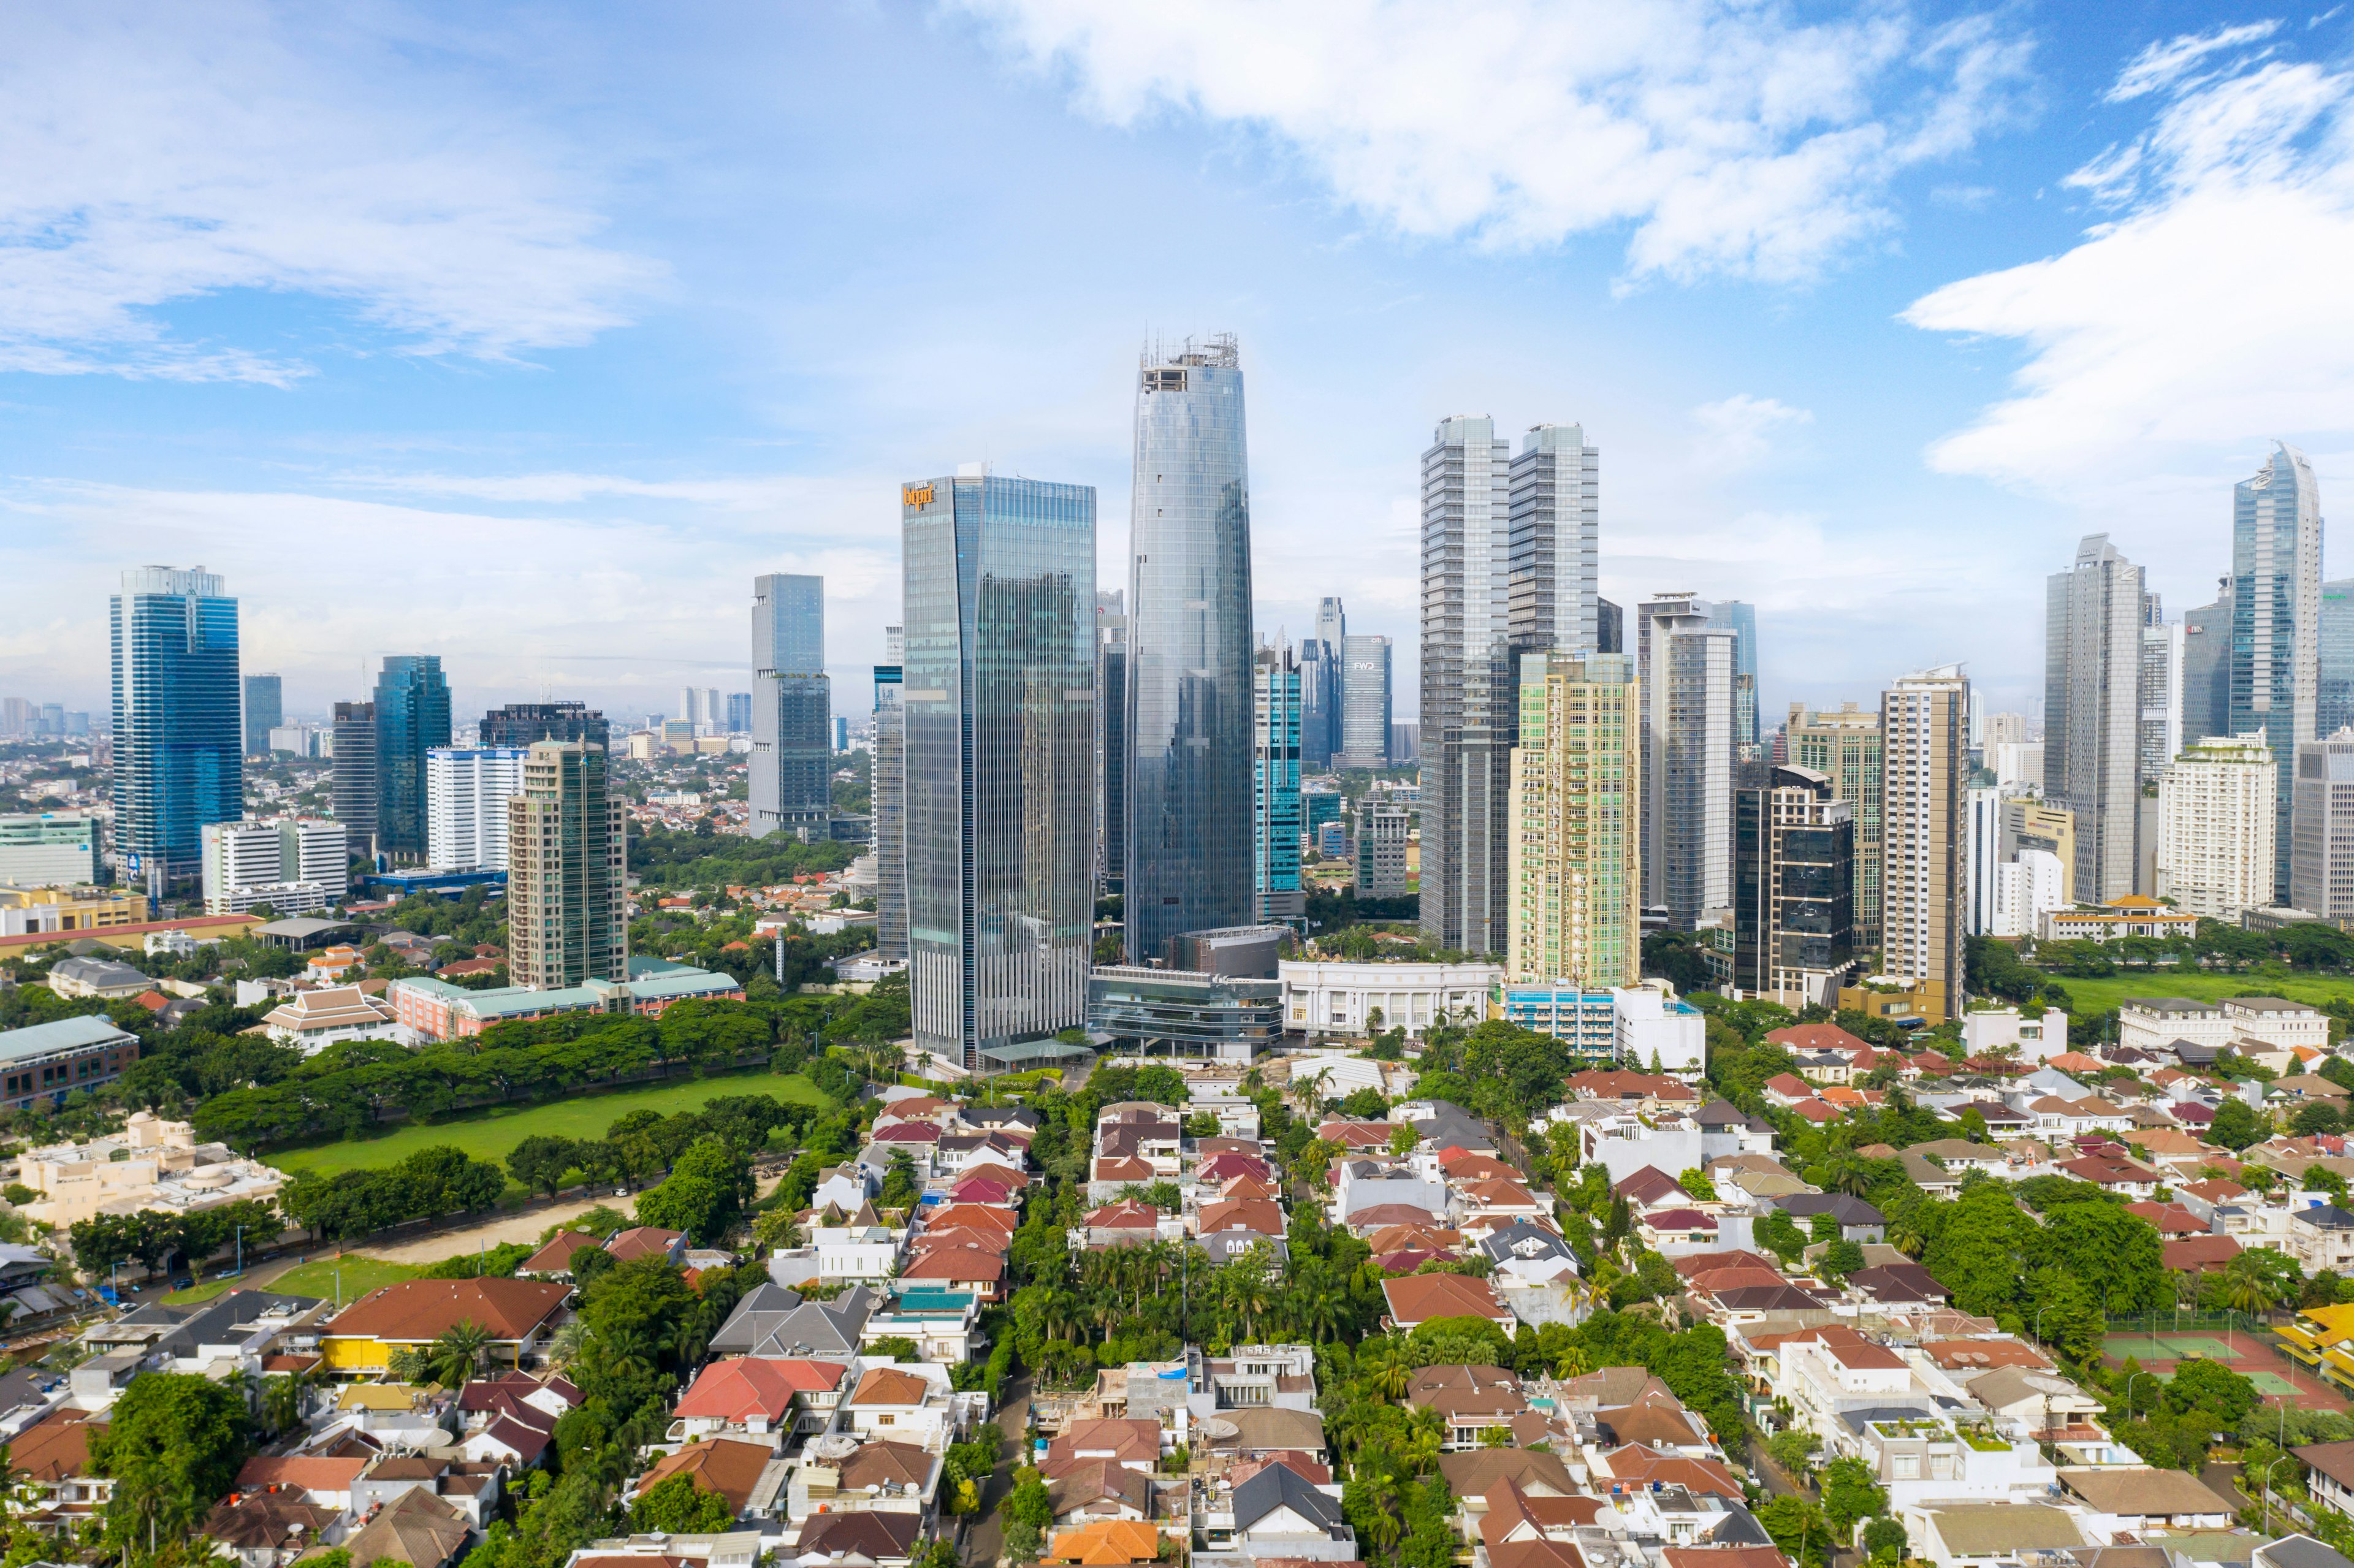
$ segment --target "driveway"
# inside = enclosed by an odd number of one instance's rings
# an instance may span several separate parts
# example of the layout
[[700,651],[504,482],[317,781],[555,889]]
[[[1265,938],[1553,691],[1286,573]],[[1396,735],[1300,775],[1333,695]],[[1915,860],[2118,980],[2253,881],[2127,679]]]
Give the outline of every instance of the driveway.
[[1023,1459],[1023,1446],[1030,1403],[1031,1377],[1025,1372],[1010,1380],[995,1420],[1004,1438],[999,1462],[983,1491],[981,1512],[972,1518],[964,1538],[961,1562],[969,1568],[984,1568],[995,1563],[1003,1551],[1003,1521],[995,1510],[1013,1489],[1013,1469]]

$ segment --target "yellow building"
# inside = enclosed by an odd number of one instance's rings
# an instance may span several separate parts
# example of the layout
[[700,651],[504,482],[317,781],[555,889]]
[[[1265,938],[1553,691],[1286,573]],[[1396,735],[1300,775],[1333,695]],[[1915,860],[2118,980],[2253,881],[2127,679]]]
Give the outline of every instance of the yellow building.
[[2275,1330],[2283,1350],[2293,1359],[2306,1366],[2344,1393],[2354,1393],[2354,1304],[2315,1307],[2298,1311],[2294,1323]]
[[1507,976],[1513,981],[1568,981],[1589,989],[1633,985],[1639,973],[1640,712],[1633,657],[1625,654],[1553,652],[1523,655],[1519,693],[1520,742],[1511,758]]
[[535,1358],[563,1313],[571,1287],[563,1284],[490,1277],[461,1280],[409,1280],[384,1287],[361,1298],[321,1329],[321,1351],[328,1372],[344,1377],[383,1376],[395,1349],[422,1350],[461,1321],[477,1324],[491,1333],[486,1357],[493,1368],[519,1366]]
[[1935,1024],[1947,1018],[1946,990],[1943,980],[1925,978],[1903,987],[1888,981],[1841,987],[1838,993],[1838,1010],[1861,1012],[1872,1018],[1908,1025],[1918,1022]]
[[2061,866],[2062,901],[2074,904],[2074,818],[2072,810],[2032,797],[2011,797],[2001,801],[2001,835],[1999,859],[2010,862],[2021,850],[2041,850],[2053,854]]
[[0,934],[77,932],[142,924],[150,920],[150,903],[143,895],[92,886],[24,888],[0,884]]

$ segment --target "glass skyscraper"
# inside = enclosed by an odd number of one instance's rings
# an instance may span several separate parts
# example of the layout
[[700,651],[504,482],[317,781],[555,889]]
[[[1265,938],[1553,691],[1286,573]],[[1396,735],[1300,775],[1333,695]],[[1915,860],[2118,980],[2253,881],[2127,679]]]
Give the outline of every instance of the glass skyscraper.
[[[2278,443],[2274,453],[2261,471],[2235,486],[2232,544],[2232,609],[2229,705],[2230,732],[2234,736],[2263,731],[2277,768],[2277,822],[2289,821],[2294,764],[2300,744],[2315,738],[2318,703],[2323,532],[2317,480],[2303,452]],[[2287,897],[2291,834],[2276,832],[2276,897]]]
[[270,750],[269,732],[283,724],[281,677],[275,673],[243,676],[243,747],[247,756],[266,756]]
[[1097,596],[1097,775],[1096,825],[1099,879],[1106,892],[1118,894],[1124,890],[1125,855],[1126,721],[1129,626],[1123,590],[1098,590]]
[[1256,654],[1254,682],[1254,733],[1253,887],[1257,919],[1278,922],[1305,916],[1300,853],[1302,673],[1288,647],[1263,647]]
[[2317,738],[2326,738],[2354,721],[2354,579],[2341,578],[2322,584],[2317,663]]
[[1137,400],[1130,551],[1128,825],[1124,903],[1127,954],[1138,965],[1162,957],[1168,938],[1190,931],[1243,925],[1252,920],[1252,589],[1244,384],[1235,339],[1221,335],[1143,358]]
[[610,747],[610,726],[602,712],[588,709],[583,703],[567,701],[531,704],[513,704],[487,712],[476,726],[480,743],[486,747],[523,748],[541,740],[568,741]]
[[126,570],[110,609],[112,720],[114,735],[114,843],[125,881],[158,892],[200,874],[202,826],[243,818],[238,601],[226,594],[221,577],[200,567],[145,567]]
[[885,627],[886,662],[874,666],[873,741],[870,755],[870,796],[877,873],[877,951],[883,959],[903,960],[907,957],[905,821],[906,811],[906,730],[902,695],[903,628]]
[[376,728],[377,845],[380,852],[400,861],[423,860],[429,847],[427,789],[427,752],[450,746],[452,736],[451,696],[437,655],[394,655],[385,657],[374,695]]
[[748,787],[752,837],[789,831],[806,838],[822,838],[830,832],[833,740],[830,680],[825,672],[824,581],[822,576],[772,574],[755,577],[751,655],[755,687],[750,715],[752,743]]
[[1301,761],[1305,768],[1320,771],[1331,767],[1333,754],[1342,748],[1341,731],[1343,694],[1342,645],[1345,636],[1345,613],[1341,598],[1326,597],[1320,600],[1314,636],[1302,641],[1299,655],[1302,693]]
[[1393,652],[1391,640],[1387,636],[1352,633],[1342,639],[1340,680],[1341,689],[1340,730],[1333,759],[1336,768],[1377,769],[1392,766]]
[[[1094,833],[1096,498],[1093,487],[993,476],[976,466],[961,474],[903,485],[905,853],[913,1028],[918,1047],[975,1070],[1024,1061],[1022,1045],[1085,1023],[1095,898]],[[1232,828],[1247,846],[1246,811],[1238,811]]]

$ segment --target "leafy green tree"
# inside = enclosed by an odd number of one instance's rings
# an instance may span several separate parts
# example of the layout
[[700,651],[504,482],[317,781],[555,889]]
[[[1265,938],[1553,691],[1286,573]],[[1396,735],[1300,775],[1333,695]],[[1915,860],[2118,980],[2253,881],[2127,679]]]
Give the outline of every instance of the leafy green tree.
[[108,1424],[88,1428],[92,1470],[116,1483],[103,1514],[105,1541],[111,1546],[145,1550],[151,1538],[175,1540],[193,1535],[216,1501],[227,1493],[252,1446],[250,1423],[240,1392],[200,1375],[149,1372],[133,1379],[111,1410]]
[[1849,1240],[1841,1239],[1832,1242],[1825,1250],[1818,1266],[1824,1277],[1842,1284],[1848,1277],[1864,1266],[1864,1255],[1860,1244]]
[[684,1232],[697,1245],[714,1244],[739,1221],[751,1187],[749,1160],[733,1150],[718,1137],[704,1137],[686,1150],[661,1185],[640,1194],[635,1203],[639,1224]]
[[695,1477],[682,1473],[668,1478],[642,1495],[630,1510],[630,1528],[638,1532],[702,1533],[725,1531],[733,1525],[735,1513],[725,1496],[701,1487]]
[[1053,1523],[1054,1510],[1046,1487],[1034,1471],[1024,1471],[1025,1478],[1014,1486],[1002,1507],[1010,1520],[1042,1531]]
[[507,1156],[506,1168],[516,1182],[529,1192],[544,1192],[552,1199],[561,1190],[563,1178],[580,1164],[579,1144],[573,1139],[549,1135],[536,1135],[522,1140]]
[[2129,1317],[2155,1310],[2172,1302],[2172,1289],[2157,1230],[2146,1221],[2113,1204],[2097,1201],[2064,1204],[2048,1213],[2040,1255],[2086,1287],[2104,1311],[2113,1317]]
[[1802,1479],[1809,1470],[1809,1459],[1816,1447],[1816,1440],[1810,1433],[1794,1426],[1776,1432],[1765,1444],[1768,1455],[1791,1477]]
[[2263,1139],[2266,1135],[2264,1121],[2250,1106],[2235,1095],[2225,1097],[2217,1109],[2209,1133],[2214,1142],[2237,1152]]
[[493,1338],[489,1329],[469,1319],[455,1323],[436,1338],[425,1351],[426,1365],[432,1379],[446,1388],[458,1388],[470,1380],[480,1367]]
[[2252,1380],[2208,1359],[2193,1359],[2182,1361],[2166,1384],[2164,1396],[2167,1406],[2180,1414],[2196,1411],[2210,1416],[2221,1427],[2235,1425],[2261,1402]]
[[1845,1457],[1833,1459],[1823,1467],[1819,1486],[1822,1506],[1832,1531],[1842,1540],[1850,1539],[1855,1523],[1887,1512],[1887,1494],[1879,1487],[1870,1468],[1860,1459]]
[[1776,1255],[1787,1266],[1794,1263],[1805,1251],[1808,1241],[1789,1214],[1779,1209],[1773,1209],[1755,1226],[1753,1234],[1756,1241]]
[[2100,1355],[2107,1324],[2095,1298],[2084,1283],[2057,1267],[2047,1266],[2038,1269],[2030,1280],[2033,1319],[2044,1342],[2076,1362],[2089,1362]]
[[1874,1518],[1864,1529],[1863,1544],[1871,1559],[1876,1563],[1894,1564],[1903,1561],[1909,1549],[1909,1542],[1903,1526],[1893,1518]]
[[901,1336],[893,1336],[878,1339],[862,1353],[880,1357],[886,1356],[897,1362],[917,1362],[923,1359],[918,1347],[912,1339]]
[[906,1209],[915,1203],[921,1191],[910,1155],[904,1148],[892,1152],[880,1195],[882,1207]]
[[1818,1505],[1800,1496],[1784,1495],[1775,1497],[1755,1510],[1755,1517],[1776,1546],[1800,1564],[1823,1564],[1831,1542],[1827,1521]]

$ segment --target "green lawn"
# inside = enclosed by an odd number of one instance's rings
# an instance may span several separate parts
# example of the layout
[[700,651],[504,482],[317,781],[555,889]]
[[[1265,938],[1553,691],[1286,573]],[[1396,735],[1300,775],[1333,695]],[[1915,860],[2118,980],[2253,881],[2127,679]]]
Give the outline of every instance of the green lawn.
[[695,1079],[526,1105],[491,1107],[430,1124],[401,1123],[378,1137],[268,1153],[267,1162],[290,1173],[307,1171],[328,1174],[349,1169],[376,1168],[395,1164],[421,1149],[452,1144],[472,1157],[500,1161],[525,1138],[548,1134],[578,1139],[599,1139],[612,1121],[631,1111],[647,1109],[668,1115],[696,1108],[717,1097],[767,1093],[783,1101],[822,1106],[832,1103],[807,1076],[763,1072]]
[[[317,1297],[334,1301],[338,1295],[345,1305],[385,1285],[416,1277],[423,1272],[419,1266],[402,1264],[355,1254],[337,1258],[331,1256],[296,1266],[260,1287],[274,1293]],[[172,1305],[203,1302],[242,1285],[242,1279],[207,1280],[188,1290],[174,1293],[163,1298]]]
[[2066,991],[2072,1000],[2072,1015],[2088,1016],[2112,1010],[2126,999],[2173,997],[2211,1001],[2243,993],[2267,994],[2317,1004],[2354,997],[2354,977],[2300,974],[2274,978],[2258,975],[2182,974],[2165,969],[2148,971],[2122,969],[2106,979],[2084,979],[2055,975],[2052,981]]

